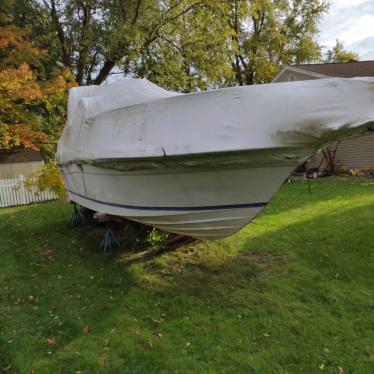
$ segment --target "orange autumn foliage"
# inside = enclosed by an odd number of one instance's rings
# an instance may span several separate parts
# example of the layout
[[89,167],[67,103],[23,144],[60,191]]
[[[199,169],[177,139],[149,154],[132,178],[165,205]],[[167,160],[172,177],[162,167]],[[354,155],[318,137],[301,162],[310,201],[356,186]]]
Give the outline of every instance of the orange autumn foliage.
[[28,109],[29,106],[42,97],[42,93],[34,75],[27,64],[23,64],[19,67],[5,69],[0,72],[0,107],[1,111],[0,120],[0,148],[7,149],[22,147],[38,150],[40,145],[45,140],[46,135],[42,130],[35,128],[32,116]]
[[39,150],[39,144],[43,143],[47,139],[47,135],[41,131],[33,131],[31,124],[24,124],[2,124],[0,127],[0,148],[2,149],[25,148],[29,148],[35,150]]
[[40,68],[45,52],[35,48],[29,40],[26,30],[11,25],[0,28],[0,149],[29,148],[36,150],[40,150],[47,159],[53,157],[58,138],[61,133],[65,119],[66,111],[67,90],[75,84],[69,72],[63,69],[55,69],[54,74],[46,80],[40,73]]
[[46,55],[46,51],[34,47],[28,39],[28,33],[26,29],[21,28],[11,25],[0,26],[0,58],[2,67],[11,67],[18,66],[25,63],[34,68],[42,66],[41,59]]

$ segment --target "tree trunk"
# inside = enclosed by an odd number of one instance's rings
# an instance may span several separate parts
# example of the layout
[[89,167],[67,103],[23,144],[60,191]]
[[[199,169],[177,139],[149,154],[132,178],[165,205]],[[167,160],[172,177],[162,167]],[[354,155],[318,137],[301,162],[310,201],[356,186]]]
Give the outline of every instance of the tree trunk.
[[95,85],[99,85],[106,79],[116,63],[116,61],[109,59],[110,60],[106,60],[98,75],[94,81],[93,84]]

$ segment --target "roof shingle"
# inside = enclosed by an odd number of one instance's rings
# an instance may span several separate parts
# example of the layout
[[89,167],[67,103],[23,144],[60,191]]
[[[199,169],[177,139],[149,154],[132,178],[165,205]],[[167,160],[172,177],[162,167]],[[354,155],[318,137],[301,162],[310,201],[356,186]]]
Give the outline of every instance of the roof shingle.
[[34,151],[30,149],[18,149],[16,150],[0,150],[0,164],[5,164],[23,162],[41,161],[43,160],[40,154],[40,152]]
[[374,77],[374,60],[370,61],[356,61],[341,63],[329,63],[311,64],[291,65],[304,70],[326,75],[333,77],[344,77],[348,78],[355,77]]

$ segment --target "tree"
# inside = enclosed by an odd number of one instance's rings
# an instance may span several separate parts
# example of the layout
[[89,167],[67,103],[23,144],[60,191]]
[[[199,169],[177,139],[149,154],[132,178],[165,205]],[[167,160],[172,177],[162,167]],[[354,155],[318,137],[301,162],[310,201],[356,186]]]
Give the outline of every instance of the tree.
[[49,29],[53,29],[57,38],[59,46],[59,61],[73,72],[79,85],[84,84],[99,84],[103,82],[116,65],[120,65],[127,71],[139,68],[137,63],[152,44],[167,36],[165,31],[169,25],[185,15],[205,6],[210,0],[168,0],[164,1],[150,0],[70,0],[66,1],[52,0],[43,0],[44,6],[40,8],[41,17],[48,14]]
[[354,60],[358,60],[359,56],[356,52],[345,50],[343,44],[338,41],[340,40],[336,40],[336,42],[335,46],[331,49],[327,51],[327,55],[325,61],[323,62],[330,63],[335,63],[348,62]]
[[185,92],[225,86],[232,77],[231,63],[232,49],[230,45],[232,30],[228,27],[226,15],[222,11],[222,4],[213,1],[214,6],[206,2],[204,6],[200,6],[178,18],[164,27],[163,32],[154,42],[149,44],[130,71],[141,77],[145,77],[164,87]]
[[300,63],[318,60],[321,54],[321,49],[315,39],[318,30],[317,23],[328,9],[328,2],[323,0],[281,0],[277,1],[267,0],[234,0],[228,3],[229,25],[234,32],[232,40],[235,57],[232,62],[232,68],[234,72],[235,83],[240,85],[269,82],[284,64]]
[[28,30],[10,24],[7,16],[0,12],[0,141],[0,149],[27,148],[40,150],[47,159],[53,157],[56,144],[61,133],[65,117],[65,110],[67,94],[67,89],[73,84],[69,72],[63,69],[56,69],[51,79],[44,79],[43,59],[47,52],[35,47],[28,38]]
[[78,84],[100,84],[112,73],[134,76],[147,77],[167,87],[186,91],[201,88],[269,82],[283,64],[298,63],[320,59],[321,48],[315,40],[317,23],[328,8],[327,0],[125,0],[43,0],[42,6],[33,4],[39,15],[38,25],[45,25],[38,32],[34,26],[33,31],[42,48],[46,43],[51,46],[58,62],[73,71]]

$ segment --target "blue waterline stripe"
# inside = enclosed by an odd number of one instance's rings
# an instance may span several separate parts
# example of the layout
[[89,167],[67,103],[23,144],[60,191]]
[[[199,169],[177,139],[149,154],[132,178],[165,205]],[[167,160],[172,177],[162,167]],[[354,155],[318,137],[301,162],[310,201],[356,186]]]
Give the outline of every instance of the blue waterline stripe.
[[68,190],[68,192],[72,194],[82,198],[88,200],[104,205],[121,208],[149,211],[193,211],[216,210],[236,209],[243,208],[261,208],[267,205],[267,202],[251,203],[242,204],[224,205],[213,206],[193,207],[154,207],[140,206],[128,205],[102,201],[79,194]]

